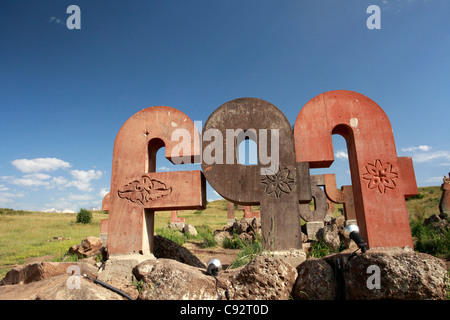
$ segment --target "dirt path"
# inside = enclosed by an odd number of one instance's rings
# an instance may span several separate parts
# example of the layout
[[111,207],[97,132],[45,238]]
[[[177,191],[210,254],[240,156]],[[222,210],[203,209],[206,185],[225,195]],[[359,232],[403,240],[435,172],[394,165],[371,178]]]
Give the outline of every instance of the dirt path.
[[222,264],[224,270],[228,268],[235,260],[236,254],[241,250],[237,249],[226,249],[222,247],[201,248],[200,243],[190,241],[182,245],[190,251],[202,261],[206,266],[211,258],[215,258],[220,260]]

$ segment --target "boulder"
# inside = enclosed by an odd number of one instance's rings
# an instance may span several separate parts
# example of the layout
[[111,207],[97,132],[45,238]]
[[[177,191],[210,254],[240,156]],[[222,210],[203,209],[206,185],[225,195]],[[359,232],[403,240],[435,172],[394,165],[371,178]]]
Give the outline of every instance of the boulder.
[[[238,234],[245,233],[251,230],[251,223],[247,219],[243,218],[240,220],[235,222],[233,226],[234,231]],[[248,230],[249,228],[250,230]]]
[[242,242],[247,243],[251,243],[253,240],[253,236],[250,234],[245,232],[240,234],[239,233],[238,237]]
[[201,268],[207,268],[194,254],[192,254],[189,250],[178,244],[166,238],[159,235],[154,235],[154,251],[153,253],[156,258],[163,258],[176,260],[183,263],[193,266]]
[[133,274],[133,268],[140,263],[149,260],[155,260],[155,257],[152,255],[131,254],[127,255],[114,255],[109,257],[104,266],[104,270],[99,272],[97,279],[115,287],[126,293],[135,299],[138,297],[138,292],[136,286],[132,283],[136,280]]
[[438,214],[440,215],[432,214],[429,218],[425,219],[423,223],[425,226],[429,226],[436,230],[441,231],[439,232],[444,232],[449,229],[450,225],[447,215],[443,213]]
[[99,254],[105,255],[104,254],[104,249],[102,241],[100,238],[92,236],[86,237],[88,238],[83,239],[79,245],[72,246],[69,250],[70,255],[71,254],[76,254],[84,257],[88,257],[95,256]]
[[220,245],[222,245],[226,238],[231,239],[233,239],[233,235],[229,231],[223,230],[224,231],[217,230],[215,231],[214,232],[214,238],[216,242]]
[[264,256],[272,257],[281,259],[285,262],[290,264],[295,268],[304,262],[307,258],[307,256],[305,252],[301,249],[296,249],[292,248],[288,250],[272,251],[263,251],[262,254]]
[[294,285],[297,273],[294,267],[280,259],[271,257],[258,256],[244,267],[219,272],[217,279],[206,273],[206,268],[199,268],[191,266],[169,259],[161,259],[145,261],[134,268],[133,273],[137,280],[141,280],[145,283],[138,299],[149,300],[161,300],[184,299],[194,300],[225,299],[225,293],[227,289],[230,299],[235,300],[269,300],[288,299]]
[[338,226],[334,223],[333,223],[325,225],[322,229],[321,227],[316,233],[316,237],[318,241],[321,241],[326,244],[329,248],[333,250],[337,250],[339,248],[341,240],[340,239]]
[[168,228],[171,229],[177,230],[181,232],[182,232],[185,226],[185,223],[183,222],[172,222],[168,224]]
[[96,279],[97,273],[97,268],[94,266],[84,262],[37,262],[16,266],[12,268],[0,282],[0,286],[7,285],[26,284],[43,280],[52,277],[64,274],[72,274],[72,271],[76,271],[80,274],[86,274]]
[[197,232],[194,226],[190,225],[191,224],[186,224],[183,229],[183,230],[185,234],[189,234],[193,236],[197,236],[198,233]]
[[414,252],[410,247],[403,248],[374,248],[367,251],[363,254],[359,254],[349,260],[350,253],[338,254],[331,255],[324,258],[335,269],[336,258],[341,260],[344,288],[339,288],[344,291],[346,299],[397,299],[401,300],[436,299],[446,299],[446,265],[442,260],[427,254]]
[[238,272],[231,280],[234,290],[233,299],[246,300],[287,300],[291,294],[297,275],[297,269],[290,264],[278,258],[263,256],[258,256]]
[[297,267],[298,276],[295,283],[292,294],[293,298],[297,300],[334,300],[337,293],[337,283],[334,276],[334,272],[330,265],[325,260],[314,258],[310,258]]
[[60,275],[48,278],[41,281],[33,282],[27,284],[7,285],[0,287],[0,300],[124,300],[124,298],[118,294],[91,281],[81,276],[71,276],[67,274],[65,275]]
[[217,299],[217,294],[215,288],[215,279],[211,276],[207,276],[205,268],[193,267],[175,260],[163,259],[149,260],[138,265],[132,270],[137,280],[142,280],[145,284],[139,296],[139,300],[206,300]]

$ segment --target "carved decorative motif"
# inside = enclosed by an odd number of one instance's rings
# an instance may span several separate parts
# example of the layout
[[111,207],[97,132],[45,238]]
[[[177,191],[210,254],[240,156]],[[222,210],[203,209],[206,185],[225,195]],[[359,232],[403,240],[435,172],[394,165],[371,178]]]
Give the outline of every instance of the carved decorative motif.
[[139,180],[135,180],[129,183],[122,188],[118,192],[118,196],[123,199],[126,199],[134,203],[137,202],[141,203],[143,205],[169,195],[172,191],[171,187],[167,188],[166,184],[162,182],[155,179],[152,179],[144,174]]
[[294,184],[294,178],[290,177],[291,171],[287,168],[280,169],[276,174],[270,175],[264,175],[261,179],[261,183],[266,185],[265,190],[266,194],[270,195],[274,195],[276,198],[280,198],[283,194],[289,194],[292,190],[291,185]]
[[367,163],[365,167],[367,172],[362,175],[363,179],[368,180],[368,188],[372,190],[377,188],[380,193],[384,194],[386,191],[386,189],[394,189],[396,186],[396,181],[394,180],[398,178],[398,173],[393,170],[393,166],[388,162],[383,164],[378,158],[374,163]]

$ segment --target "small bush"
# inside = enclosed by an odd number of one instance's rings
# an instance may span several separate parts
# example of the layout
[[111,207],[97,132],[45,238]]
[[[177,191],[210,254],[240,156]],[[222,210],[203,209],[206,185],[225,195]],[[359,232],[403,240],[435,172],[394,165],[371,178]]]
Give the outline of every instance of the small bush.
[[88,224],[92,222],[92,213],[89,211],[85,209],[80,209],[76,217],[76,222],[79,223]]
[[320,258],[321,258],[330,254],[334,251],[323,242],[321,241],[315,241],[311,246],[309,255],[311,256],[309,257]]
[[216,240],[214,239],[214,235],[211,233],[207,234],[204,234],[203,238],[202,247],[203,248],[211,247],[215,247],[217,244]]
[[237,255],[235,261],[232,263],[231,268],[236,268],[247,264],[258,255],[262,253],[263,249],[261,239],[257,238],[253,242],[243,241],[239,239],[241,241],[237,242],[238,244],[243,246]]
[[417,193],[419,194],[413,196],[406,199],[406,201],[409,201],[415,199],[420,199],[424,198],[424,195],[420,193]]

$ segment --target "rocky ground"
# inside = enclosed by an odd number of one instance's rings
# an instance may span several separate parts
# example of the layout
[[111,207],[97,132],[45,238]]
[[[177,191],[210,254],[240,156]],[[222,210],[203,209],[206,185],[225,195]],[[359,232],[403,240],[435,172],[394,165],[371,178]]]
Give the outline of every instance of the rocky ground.
[[[291,299],[306,300],[361,299],[433,299],[446,300],[448,293],[448,262],[424,253],[416,253],[410,248],[376,248],[355,256],[351,254],[354,248],[319,259],[307,257],[305,251],[293,249],[279,252],[266,252],[256,257],[247,265],[234,269],[229,268],[239,250],[220,247],[202,248],[200,243],[190,241],[181,246],[170,240],[157,235],[154,239],[154,255],[144,256],[139,254],[123,256],[108,256],[101,240],[96,237],[88,237],[78,245],[69,248],[68,252],[84,258],[76,262],[48,262],[50,256],[29,259],[26,264],[15,266],[0,282],[0,300],[119,300],[128,299],[153,300],[170,300],[189,299],[193,300],[224,299],[227,294],[230,299],[245,300],[253,299],[264,300],[282,300]],[[324,242],[331,247],[339,242],[342,230],[340,221],[331,219],[317,235]],[[242,221],[232,226],[214,232],[218,240],[231,237],[233,229],[244,239],[251,238],[251,231],[258,228],[253,224]],[[207,264],[211,258],[219,259],[224,267],[216,279],[207,273]],[[94,282],[94,278],[119,290],[115,291]],[[96,261],[99,256],[103,257],[103,263]],[[308,243],[304,243],[305,250]]]

